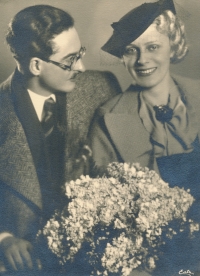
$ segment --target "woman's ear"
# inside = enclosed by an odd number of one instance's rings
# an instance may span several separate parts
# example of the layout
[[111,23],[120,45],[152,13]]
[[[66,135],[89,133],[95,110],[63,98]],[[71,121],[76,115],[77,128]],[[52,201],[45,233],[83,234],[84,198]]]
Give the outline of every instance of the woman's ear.
[[34,75],[34,76],[38,76],[41,72],[41,70],[42,60],[36,57],[32,57],[34,58],[31,58],[29,65],[29,67],[30,73]]

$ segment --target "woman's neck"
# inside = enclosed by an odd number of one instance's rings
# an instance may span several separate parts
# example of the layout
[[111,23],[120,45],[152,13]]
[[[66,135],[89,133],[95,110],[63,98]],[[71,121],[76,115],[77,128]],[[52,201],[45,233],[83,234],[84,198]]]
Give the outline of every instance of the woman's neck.
[[152,106],[159,105],[168,105],[169,95],[176,94],[178,95],[178,90],[171,76],[167,76],[163,81],[156,86],[153,87],[149,89],[145,89],[142,91],[143,95],[143,96],[147,102],[149,102]]

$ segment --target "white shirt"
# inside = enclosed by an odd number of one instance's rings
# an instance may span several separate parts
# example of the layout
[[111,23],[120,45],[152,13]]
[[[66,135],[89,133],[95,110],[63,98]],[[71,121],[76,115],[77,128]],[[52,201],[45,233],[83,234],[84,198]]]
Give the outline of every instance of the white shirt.
[[[56,99],[55,94],[52,94],[48,96],[43,96],[36,93],[28,89],[28,92],[32,102],[38,118],[41,123],[43,109],[45,100],[47,100],[48,98],[52,98],[56,103]],[[9,237],[13,235],[7,232],[3,232],[1,233],[0,234],[0,243],[4,238]]]
[[42,118],[42,114],[45,100],[50,99],[48,98],[52,98],[56,103],[56,99],[55,94],[50,94],[52,95],[46,96],[40,95],[28,89],[28,92],[32,102],[35,110],[39,120],[40,122]]

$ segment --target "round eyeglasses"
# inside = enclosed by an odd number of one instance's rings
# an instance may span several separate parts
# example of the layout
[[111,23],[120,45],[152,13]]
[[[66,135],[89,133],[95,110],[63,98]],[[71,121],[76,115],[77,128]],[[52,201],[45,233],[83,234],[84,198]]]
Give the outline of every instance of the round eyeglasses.
[[72,71],[73,70],[76,63],[76,62],[84,56],[86,52],[86,48],[85,47],[81,47],[80,52],[76,54],[71,56],[70,57],[67,61],[66,59],[66,64],[61,63],[48,59],[41,58],[42,60],[46,62],[51,63],[59,67],[64,70]]

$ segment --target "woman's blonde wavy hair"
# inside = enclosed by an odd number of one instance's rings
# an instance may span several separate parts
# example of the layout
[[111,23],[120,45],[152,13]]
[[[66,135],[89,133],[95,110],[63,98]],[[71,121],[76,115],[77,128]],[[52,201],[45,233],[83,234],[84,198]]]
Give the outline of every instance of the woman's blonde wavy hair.
[[154,20],[153,24],[157,24],[157,30],[161,33],[167,34],[169,38],[170,42],[172,55],[171,59],[171,63],[175,64],[183,60],[186,55],[187,55],[188,51],[188,46],[187,44],[184,25],[180,19],[169,10],[166,10]]

